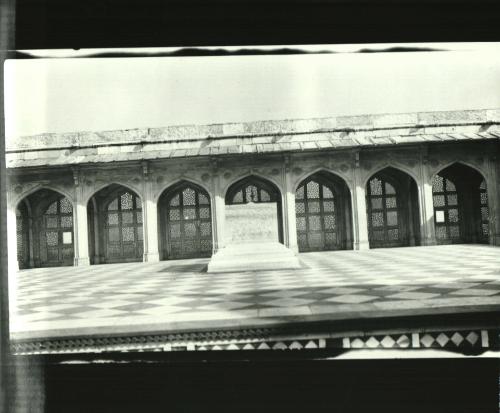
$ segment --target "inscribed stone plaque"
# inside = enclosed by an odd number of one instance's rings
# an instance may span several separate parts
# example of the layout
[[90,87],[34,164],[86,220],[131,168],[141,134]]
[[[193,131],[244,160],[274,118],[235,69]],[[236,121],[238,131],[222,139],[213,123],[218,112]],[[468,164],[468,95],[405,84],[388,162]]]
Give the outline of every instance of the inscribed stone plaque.
[[277,207],[277,203],[250,203],[245,204],[233,205],[226,205],[225,214],[225,235],[226,243],[233,243],[255,241],[278,241],[278,228]]
[[444,211],[439,210],[437,211],[436,212],[436,221],[437,223],[441,223],[445,222],[445,218]]
[[72,242],[72,233],[70,232],[63,232],[63,244],[71,244]]

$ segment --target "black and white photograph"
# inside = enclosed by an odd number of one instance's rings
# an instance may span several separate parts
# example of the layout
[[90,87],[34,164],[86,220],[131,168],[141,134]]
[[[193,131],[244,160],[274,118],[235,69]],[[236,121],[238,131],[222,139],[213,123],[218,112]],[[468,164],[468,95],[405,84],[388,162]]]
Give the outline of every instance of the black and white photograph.
[[16,356],[45,355],[105,355],[111,352],[158,355],[176,352],[208,355],[218,350],[227,353],[303,354],[320,349],[340,360],[418,357],[480,357],[499,351],[500,267],[500,43],[452,43],[366,44],[240,46],[181,48],[26,50],[23,58],[4,61],[5,144],[10,353]]
[[177,347],[197,351],[252,349],[301,349],[330,347],[369,349],[404,348],[488,349],[496,344],[485,325],[479,329],[466,324],[450,329],[429,330],[432,320],[420,330],[408,322],[390,331],[380,322],[381,332],[345,334],[327,324],[349,320],[482,312],[500,309],[500,204],[499,200],[500,44],[439,45],[395,53],[388,45],[344,46],[314,46],[281,54],[272,46],[255,55],[234,54],[230,47],[225,55],[108,58],[91,55],[6,61],[6,163],[8,174],[8,228],[11,337],[14,353],[33,353],[132,349],[170,351]]

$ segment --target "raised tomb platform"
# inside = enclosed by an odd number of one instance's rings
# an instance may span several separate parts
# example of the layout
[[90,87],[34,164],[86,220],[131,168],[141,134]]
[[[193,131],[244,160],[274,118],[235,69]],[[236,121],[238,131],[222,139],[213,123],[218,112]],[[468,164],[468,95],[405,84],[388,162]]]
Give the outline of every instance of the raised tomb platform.
[[214,254],[208,266],[207,272],[211,273],[220,272],[233,272],[286,269],[296,269],[302,267],[295,253],[279,242],[277,204],[272,202],[266,203],[249,203],[245,204],[233,205],[226,205],[225,216],[225,247]]

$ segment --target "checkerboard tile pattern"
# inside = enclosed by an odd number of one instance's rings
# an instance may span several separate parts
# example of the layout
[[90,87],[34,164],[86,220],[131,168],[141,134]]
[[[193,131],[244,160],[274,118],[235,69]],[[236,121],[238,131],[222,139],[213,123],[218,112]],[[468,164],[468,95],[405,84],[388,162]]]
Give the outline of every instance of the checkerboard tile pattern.
[[243,320],[269,318],[280,320],[290,316],[306,318],[315,314],[335,314],[346,311],[387,310],[395,308],[422,309],[434,306],[456,305],[460,306],[488,304],[500,306],[500,249],[491,246],[469,245],[441,246],[382,249],[363,251],[343,251],[300,254],[302,269],[214,274],[204,272],[209,259],[202,259],[152,263],[136,263],[23,270],[11,275],[11,331],[18,332],[85,327],[139,325],[148,323],[231,320]]

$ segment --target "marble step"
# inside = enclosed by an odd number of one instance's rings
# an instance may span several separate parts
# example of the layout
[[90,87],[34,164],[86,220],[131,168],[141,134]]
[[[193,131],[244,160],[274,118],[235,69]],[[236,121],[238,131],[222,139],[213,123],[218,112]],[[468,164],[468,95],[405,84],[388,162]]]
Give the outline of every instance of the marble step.
[[220,250],[217,254],[224,255],[229,255],[233,256],[240,255],[247,256],[245,255],[264,254],[288,254],[292,256],[296,255],[290,250],[278,242],[267,242],[255,243],[245,243],[231,244]]
[[252,242],[248,243],[241,243],[229,245],[215,254],[209,262],[207,272],[235,272],[265,270],[296,269],[301,268],[300,262],[294,253],[283,245],[277,242],[269,242],[259,243]]

